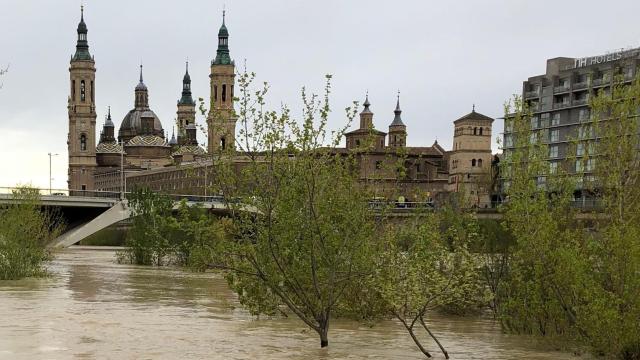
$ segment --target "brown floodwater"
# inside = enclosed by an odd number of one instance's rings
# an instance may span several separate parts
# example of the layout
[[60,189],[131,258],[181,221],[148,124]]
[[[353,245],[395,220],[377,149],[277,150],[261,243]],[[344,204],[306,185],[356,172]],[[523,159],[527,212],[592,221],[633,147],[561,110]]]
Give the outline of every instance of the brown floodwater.
[[[154,268],[115,264],[114,250],[99,250],[84,248],[71,248],[61,252],[50,266],[51,278],[0,282],[0,359],[424,359],[399,323],[387,320],[372,327],[349,321],[334,321],[330,333],[330,347],[320,350],[318,337],[296,318],[256,319],[243,310],[223,279],[214,273],[198,274],[171,268]],[[499,325],[487,317],[462,318],[434,316],[429,319],[433,329],[448,350],[452,359],[583,359],[568,353],[551,351],[544,345],[529,337],[501,334]],[[425,339],[424,343],[436,359],[443,357],[433,342]]]

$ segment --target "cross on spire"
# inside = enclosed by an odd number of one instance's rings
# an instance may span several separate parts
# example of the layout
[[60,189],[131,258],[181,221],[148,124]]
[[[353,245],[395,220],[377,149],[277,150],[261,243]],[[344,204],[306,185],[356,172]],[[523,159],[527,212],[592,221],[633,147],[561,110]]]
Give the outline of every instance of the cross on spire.
[[475,102],[472,106],[472,112],[475,112]]
[[144,65],[140,64],[140,83],[143,83],[143,73],[142,75],[143,66]]

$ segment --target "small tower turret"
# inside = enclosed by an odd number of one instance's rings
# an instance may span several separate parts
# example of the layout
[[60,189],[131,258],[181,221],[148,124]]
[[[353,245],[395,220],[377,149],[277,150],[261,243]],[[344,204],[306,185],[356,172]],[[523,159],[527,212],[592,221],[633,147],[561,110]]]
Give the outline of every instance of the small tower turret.
[[102,132],[101,133],[100,143],[109,142],[113,142],[115,141],[115,137],[114,132],[115,127],[111,117],[110,108],[109,106],[108,110],[108,114],[104,123]]
[[190,124],[195,124],[195,103],[192,97],[191,88],[191,79],[188,70],[188,62],[186,62],[186,70],[183,78],[182,95],[177,105],[177,116],[178,136],[177,143],[181,145],[186,144],[186,127]]
[[140,110],[149,109],[148,91],[148,87],[144,84],[142,70],[143,70],[143,66],[141,63],[140,68],[140,73],[139,82],[135,88],[135,108]]
[[401,118],[401,111],[399,103],[399,92],[398,90],[397,103],[396,107],[394,111],[395,116],[392,122],[389,127],[389,147],[406,147],[406,136],[407,138],[406,126],[403,122]]

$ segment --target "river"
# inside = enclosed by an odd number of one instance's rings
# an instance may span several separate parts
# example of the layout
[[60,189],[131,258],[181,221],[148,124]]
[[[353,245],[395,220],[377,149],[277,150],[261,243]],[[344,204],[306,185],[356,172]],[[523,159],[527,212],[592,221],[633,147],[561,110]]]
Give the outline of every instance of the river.
[[[408,335],[397,322],[387,321],[372,327],[348,321],[334,321],[330,332],[330,347],[320,350],[318,337],[296,318],[256,319],[243,310],[223,279],[219,275],[191,273],[172,268],[154,268],[115,264],[113,250],[99,250],[88,248],[71,248],[58,253],[55,261],[49,266],[52,276],[44,279],[28,279],[17,281],[0,281],[0,359],[306,359],[423,359]],[[501,334],[498,324],[485,317],[464,318],[433,316],[430,320],[433,329],[454,359],[583,359],[570,354],[545,350],[545,346],[528,337]],[[443,357],[433,342],[425,338],[424,342],[436,359]]]

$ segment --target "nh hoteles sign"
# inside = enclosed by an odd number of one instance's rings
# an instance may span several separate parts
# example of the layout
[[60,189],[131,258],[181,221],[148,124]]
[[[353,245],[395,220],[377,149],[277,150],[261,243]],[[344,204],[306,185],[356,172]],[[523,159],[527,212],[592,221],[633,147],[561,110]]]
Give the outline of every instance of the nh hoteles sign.
[[602,55],[590,57],[579,58],[575,59],[574,67],[577,68],[593,65],[600,64],[607,62],[619,60],[623,58],[623,51],[618,51],[613,53],[609,53]]

